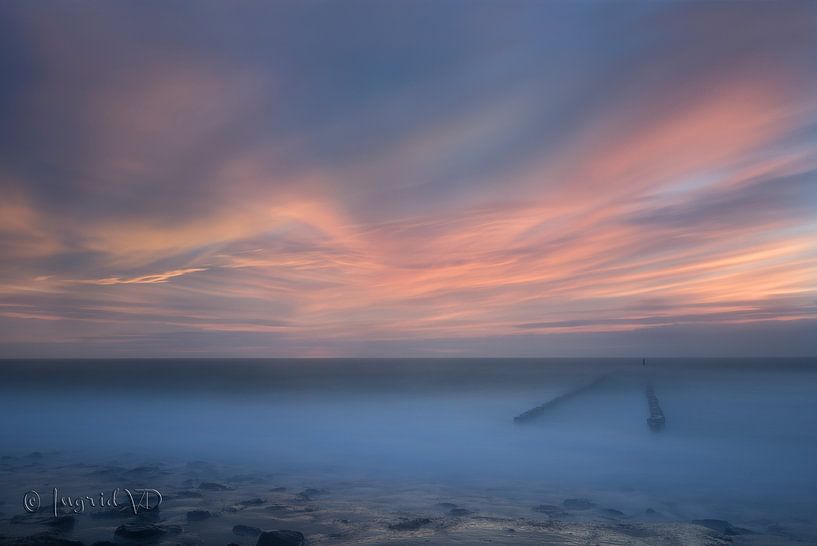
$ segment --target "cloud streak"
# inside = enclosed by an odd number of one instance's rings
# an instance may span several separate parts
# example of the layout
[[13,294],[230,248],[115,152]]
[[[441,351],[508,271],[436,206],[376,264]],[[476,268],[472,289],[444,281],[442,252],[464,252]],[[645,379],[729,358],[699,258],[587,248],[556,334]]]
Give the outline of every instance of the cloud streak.
[[207,268],[188,268],[153,274],[143,275],[130,278],[109,277],[101,279],[80,280],[70,281],[75,283],[105,286],[125,284],[149,284],[164,283],[174,278],[189,274],[207,270]]

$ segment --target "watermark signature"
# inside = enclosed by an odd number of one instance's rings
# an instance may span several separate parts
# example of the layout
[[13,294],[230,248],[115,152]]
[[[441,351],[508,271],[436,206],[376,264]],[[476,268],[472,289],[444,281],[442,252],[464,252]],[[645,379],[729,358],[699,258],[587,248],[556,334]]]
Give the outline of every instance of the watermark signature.
[[[62,495],[56,486],[50,496],[51,503],[50,507],[55,517],[61,514],[69,513],[80,514],[91,508],[99,508],[103,509],[110,508],[130,508],[135,516],[141,511],[148,511],[156,509],[162,502],[163,498],[161,493],[155,489],[140,489],[116,488],[111,491],[110,496],[101,491],[97,496],[74,496]],[[42,500],[40,494],[35,490],[30,490],[23,495],[24,510],[29,513],[36,513],[42,508]]]

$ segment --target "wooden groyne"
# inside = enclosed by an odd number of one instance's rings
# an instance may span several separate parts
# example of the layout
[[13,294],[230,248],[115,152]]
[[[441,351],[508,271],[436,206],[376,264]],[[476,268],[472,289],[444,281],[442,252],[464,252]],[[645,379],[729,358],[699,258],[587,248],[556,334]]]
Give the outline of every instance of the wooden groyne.
[[654,388],[651,382],[648,382],[646,389],[646,396],[650,415],[647,419],[647,422],[650,428],[655,431],[661,429],[665,424],[666,420],[663,412],[660,406],[657,396],[655,395]]
[[592,382],[588,384],[558,396],[517,416],[513,418],[515,423],[520,423],[528,422],[542,416],[548,411],[580,394],[581,394],[596,387],[605,380],[608,376],[603,376],[596,379]]

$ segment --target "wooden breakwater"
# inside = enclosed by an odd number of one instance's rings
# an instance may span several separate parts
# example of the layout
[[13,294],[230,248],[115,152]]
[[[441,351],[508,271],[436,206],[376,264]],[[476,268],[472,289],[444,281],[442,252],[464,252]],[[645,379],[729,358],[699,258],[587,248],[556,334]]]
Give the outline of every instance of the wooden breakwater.
[[546,412],[571,399],[579,395],[600,385],[608,376],[603,376],[596,379],[590,383],[556,397],[519,415],[514,418],[514,422],[519,423],[528,422],[542,416]]
[[647,422],[650,428],[655,431],[661,429],[665,424],[666,420],[663,412],[661,408],[657,397],[655,394],[652,382],[648,382],[646,389],[646,395],[650,416],[647,418]]

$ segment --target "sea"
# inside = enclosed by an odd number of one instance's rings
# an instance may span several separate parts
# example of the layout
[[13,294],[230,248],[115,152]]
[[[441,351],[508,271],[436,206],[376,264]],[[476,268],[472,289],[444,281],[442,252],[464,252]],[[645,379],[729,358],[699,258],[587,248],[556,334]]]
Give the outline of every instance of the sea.
[[[44,467],[36,482],[46,489],[72,467],[93,468],[125,460],[157,465],[200,464],[234,465],[279,480],[339,488],[345,483],[397,490],[433,488],[530,506],[551,499],[587,499],[625,514],[657,513],[668,519],[720,518],[724,520],[794,522],[807,529],[817,526],[817,361],[813,359],[673,359],[636,356],[628,359],[296,359],[7,360],[0,362],[0,453],[7,461],[53,459],[61,464]],[[649,426],[648,390],[653,391],[665,420],[660,427]],[[21,491],[6,489],[9,504]],[[514,418],[542,405],[530,418]],[[0,484],[11,475],[11,465],[0,476]]]

